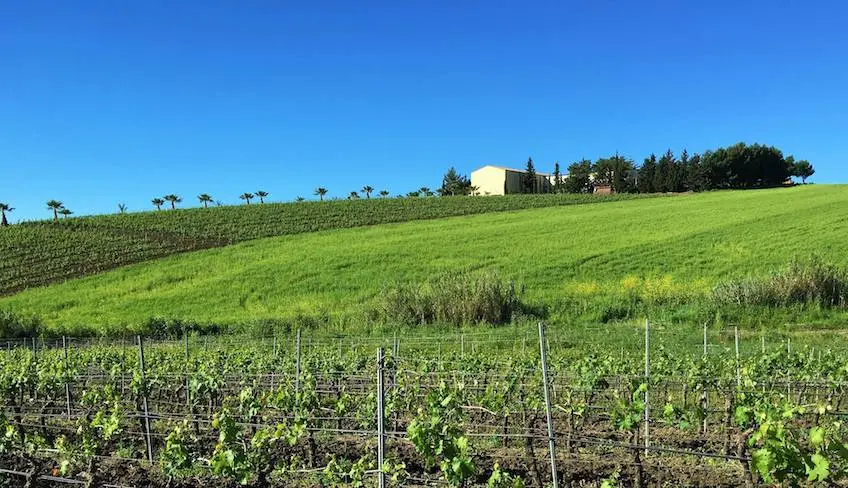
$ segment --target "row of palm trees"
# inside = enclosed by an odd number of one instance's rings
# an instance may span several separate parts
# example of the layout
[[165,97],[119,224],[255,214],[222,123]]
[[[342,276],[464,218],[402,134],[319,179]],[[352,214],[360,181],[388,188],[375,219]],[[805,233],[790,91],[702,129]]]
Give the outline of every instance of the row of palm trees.
[[58,221],[60,215],[66,218],[74,213],[63,205],[61,201],[50,199],[46,204],[48,210],[52,210],[53,216],[54,221]]
[[[314,194],[322,201],[329,191],[323,187],[319,187],[315,189]],[[365,185],[360,191],[365,194],[366,198],[370,198],[372,193],[376,190],[373,187]],[[356,199],[360,198],[359,192],[355,191],[351,191],[347,198],[350,199]],[[385,198],[389,196],[389,191],[385,190],[381,190],[378,194],[381,198]],[[304,199],[302,197],[298,197],[298,201],[302,201]]]
[[[54,221],[58,221],[60,215],[67,217],[73,214],[60,200],[49,200],[46,207],[52,211]],[[151,203],[160,211],[167,201],[172,209],[176,209],[176,205],[184,200],[178,195],[172,193],[159,198],[152,198]],[[254,198],[258,198],[261,204],[265,204],[265,199],[269,196],[268,192],[260,190],[253,193],[247,191],[238,197],[249,205]],[[359,192],[353,191],[348,195],[347,199],[360,199],[360,192],[369,199],[376,189],[366,184]],[[2,216],[2,226],[9,226],[6,214],[15,210],[11,205],[0,202],[0,216]],[[198,201],[206,208],[212,203],[221,206],[220,202],[214,200],[211,195],[204,193],[197,196]],[[435,195],[428,187],[423,187],[416,191],[410,192],[407,196],[430,196]],[[322,201],[329,192],[327,188],[319,187],[313,192]],[[118,205],[119,213],[124,214],[128,208],[124,203]],[[382,198],[387,198],[390,194],[388,190],[382,190],[377,193]],[[305,198],[298,196],[297,201],[302,202]]]
[[[160,198],[155,198],[151,200],[152,205],[156,207],[157,210],[161,210],[162,206],[165,205],[166,201],[170,203],[171,209],[175,209],[177,203],[182,203],[182,198],[175,194],[170,194]],[[246,201],[249,206],[251,200],[258,197],[261,203],[265,203],[264,199],[268,197],[270,193],[260,190],[254,193],[246,192],[240,195],[239,198]],[[210,203],[214,203],[219,206],[223,205],[219,202],[214,200],[212,196],[206,193],[204,193],[197,196],[198,200],[206,209]]]
[[[46,201],[47,209],[53,212],[53,221],[59,221],[59,214],[66,218],[74,213],[70,209],[66,208],[62,202],[57,200],[52,199],[47,202]],[[6,214],[14,211],[15,209],[9,204],[0,202],[0,226],[4,227],[9,226]]]

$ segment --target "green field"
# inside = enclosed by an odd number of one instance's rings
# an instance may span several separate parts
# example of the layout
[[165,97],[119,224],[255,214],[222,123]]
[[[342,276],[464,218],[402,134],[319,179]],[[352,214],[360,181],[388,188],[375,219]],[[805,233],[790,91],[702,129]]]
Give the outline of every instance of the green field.
[[623,195],[605,196],[560,194],[556,195],[515,195],[487,198],[406,198],[327,201],[197,208],[84,217],[47,221],[27,222],[0,230],[0,295],[9,294],[31,287],[44,285],[75,277],[84,276],[130,264],[184,252],[223,246],[259,238],[379,224],[522,209],[649,198],[657,195]]
[[[366,311],[381,291],[400,282],[417,282],[448,271],[492,271],[526,286],[526,301],[544,306],[550,323],[601,322],[650,315],[670,321],[697,322],[716,313],[706,304],[713,285],[728,278],[767,274],[784,266],[790,258],[815,253],[836,264],[848,264],[848,186],[817,185],[785,189],[694,194],[676,197],[505,212],[283,236],[164,258],[40,289],[32,289],[0,300],[0,308],[39,316],[55,330],[71,331],[84,327],[120,329],[141,323],[155,316],[226,325],[280,318],[329,317],[328,322],[362,324]],[[844,320],[844,313],[821,310],[762,311],[735,318],[747,323],[792,322],[832,324]]]

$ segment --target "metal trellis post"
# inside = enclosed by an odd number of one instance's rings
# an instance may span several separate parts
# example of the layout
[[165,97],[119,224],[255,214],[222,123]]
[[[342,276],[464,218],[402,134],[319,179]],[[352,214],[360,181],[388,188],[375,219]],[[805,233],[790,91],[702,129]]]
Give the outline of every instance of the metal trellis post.
[[[71,416],[71,408],[70,387],[70,383],[66,380],[64,385],[66,397],[66,413],[69,420]],[[69,367],[68,366],[68,355],[67,338],[63,334],[62,339],[63,352],[64,356],[65,368]]]
[[650,333],[649,320],[646,318],[645,325],[645,377],[646,387],[644,397],[644,436],[645,456],[647,457],[650,445],[650,438],[649,434],[650,428],[650,413],[649,394],[650,372]]
[[547,361],[546,341],[544,331],[544,323],[539,322],[539,338],[543,385],[544,398],[546,407],[546,414],[548,438],[551,466],[552,484],[553,488],[558,488],[558,482],[556,458],[555,437],[555,431],[553,422],[551,401],[549,391],[549,385]]
[[385,441],[384,396],[384,351],[381,346],[377,352],[377,423],[378,445],[377,459],[378,465],[378,482],[379,488],[385,488],[385,474],[383,468],[384,461]]
[[145,430],[145,438],[147,450],[148,462],[153,463],[152,441],[151,438],[149,414],[148,408],[147,387],[145,377],[145,366],[143,340],[140,334],[137,339],[139,350],[139,360],[142,398],[143,417]]

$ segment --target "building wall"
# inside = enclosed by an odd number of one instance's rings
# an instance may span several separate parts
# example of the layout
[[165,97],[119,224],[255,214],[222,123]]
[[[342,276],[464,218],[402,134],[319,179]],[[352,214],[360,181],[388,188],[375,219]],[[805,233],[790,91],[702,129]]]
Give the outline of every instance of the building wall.
[[[523,180],[524,172],[513,170],[490,166],[486,166],[476,170],[471,173],[471,184],[479,189],[480,195],[494,195],[515,194],[523,192]],[[551,191],[551,176],[537,174],[536,179],[536,185],[534,189],[534,193],[547,193]]]
[[471,184],[478,188],[480,195],[501,195],[505,194],[505,177],[506,170],[490,166],[486,166],[476,170],[471,173]]

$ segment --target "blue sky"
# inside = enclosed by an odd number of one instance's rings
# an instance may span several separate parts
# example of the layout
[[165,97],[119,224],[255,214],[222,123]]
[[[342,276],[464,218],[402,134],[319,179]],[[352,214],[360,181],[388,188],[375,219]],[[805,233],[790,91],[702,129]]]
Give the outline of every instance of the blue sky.
[[464,174],[483,164],[521,166],[531,155],[540,170],[550,171],[553,162],[605,156],[617,151],[639,161],[649,153],[686,147],[691,153],[740,141],[770,143],[816,165],[815,182],[848,181],[843,155],[848,136],[848,33],[843,24],[848,12],[848,2],[717,1],[711,2],[669,1],[616,2],[600,0],[528,2],[478,1],[381,2],[323,1],[198,1],[30,0],[23,2],[0,1],[0,200],[17,207],[12,220],[50,217],[43,202],[58,198],[78,214],[114,212],[121,201],[132,210],[147,210],[152,197],[178,192],[190,206],[203,191],[232,204],[243,191],[267,190],[275,201],[310,197],[315,186],[329,187],[331,196],[342,196],[367,184],[399,194],[422,186],[437,187],[445,170],[453,164]]

